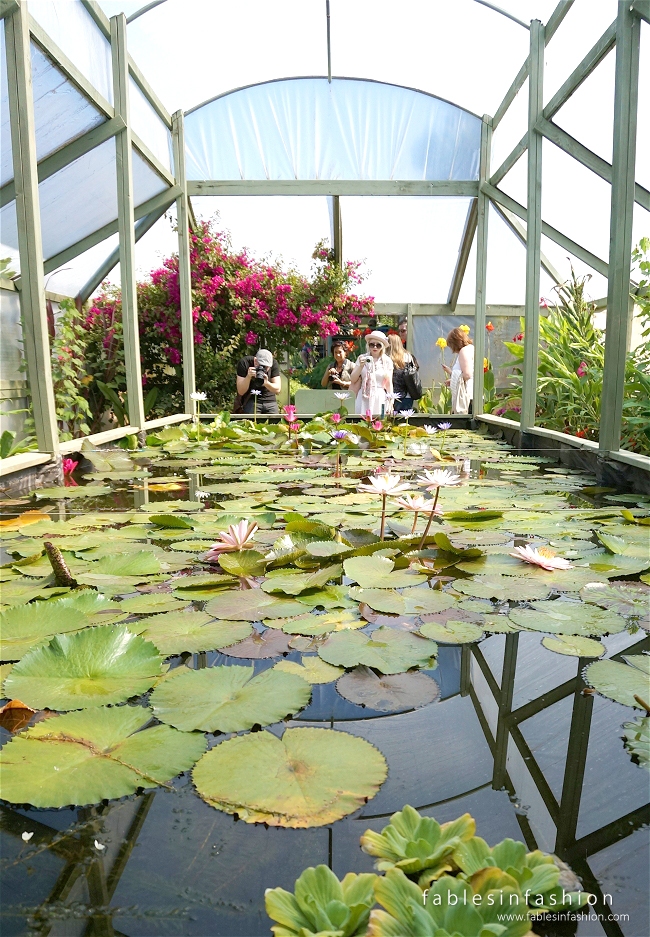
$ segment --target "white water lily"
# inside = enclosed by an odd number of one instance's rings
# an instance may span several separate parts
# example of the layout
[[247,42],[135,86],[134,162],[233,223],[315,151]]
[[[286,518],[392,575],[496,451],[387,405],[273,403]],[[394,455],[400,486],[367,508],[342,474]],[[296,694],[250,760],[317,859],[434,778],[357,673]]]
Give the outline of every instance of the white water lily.
[[211,497],[211,493],[203,490],[195,490],[194,496],[196,500],[205,500]]
[[573,568],[573,564],[567,560],[556,555],[555,552],[547,547],[534,548],[530,546],[518,546],[514,550],[510,555],[532,565],[537,566],[548,571],[561,570],[565,570]]
[[430,425],[425,424],[423,427],[424,430],[428,436],[432,436],[436,434],[438,430],[436,426]]
[[25,842],[29,842],[35,833],[33,831],[27,832],[29,831],[24,831],[21,835],[22,840]]
[[256,396],[258,396],[262,394],[261,390],[253,389],[252,389],[249,391],[251,395]]
[[386,392],[385,397],[387,401],[392,402],[401,399],[402,394],[391,392]]
[[350,398],[351,395],[349,393],[339,392],[334,392],[334,396],[338,399],[342,401]]
[[408,490],[411,486],[405,483],[400,484],[401,479],[399,475],[387,474],[370,477],[369,484],[362,484],[357,487],[361,490],[368,491],[382,496]]
[[106,849],[105,845],[96,840],[94,840],[94,844],[95,848],[99,851],[102,851]]
[[456,485],[460,485],[462,478],[458,475],[448,469],[435,469],[431,472],[426,468],[423,475],[418,475],[418,480],[421,485],[427,485],[427,492],[434,488],[450,488]]
[[398,415],[403,418],[408,419],[414,415],[415,411],[412,409],[409,409],[405,410],[399,411]]
[[253,541],[255,534],[258,529],[258,525],[251,521],[245,519],[236,524],[230,525],[228,531],[220,532],[218,535],[220,542],[215,542],[211,547],[205,557],[206,562],[218,562],[220,554],[227,552],[234,552],[253,547]]
[[203,401],[207,400],[207,395],[205,392],[201,392],[195,391],[190,394],[190,398],[195,401]]
[[[434,510],[435,503],[433,498],[427,498],[422,495],[412,495],[408,494],[399,498],[395,499],[395,503],[404,509],[416,512],[428,513]],[[442,513],[442,509],[435,508],[436,513]]]

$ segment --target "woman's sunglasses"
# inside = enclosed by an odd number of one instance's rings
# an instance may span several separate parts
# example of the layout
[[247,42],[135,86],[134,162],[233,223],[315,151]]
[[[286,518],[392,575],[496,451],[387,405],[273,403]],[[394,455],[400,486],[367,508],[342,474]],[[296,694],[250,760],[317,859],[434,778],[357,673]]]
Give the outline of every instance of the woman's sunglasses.
[[377,349],[382,347],[382,343],[368,343],[368,348],[373,349]]

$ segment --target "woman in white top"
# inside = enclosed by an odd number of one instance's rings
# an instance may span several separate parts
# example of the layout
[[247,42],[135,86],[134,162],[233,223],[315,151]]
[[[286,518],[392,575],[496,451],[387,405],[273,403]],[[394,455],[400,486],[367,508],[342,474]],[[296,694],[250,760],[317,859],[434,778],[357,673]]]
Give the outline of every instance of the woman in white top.
[[393,362],[387,353],[388,343],[387,337],[381,331],[374,331],[366,336],[366,343],[368,354],[359,356],[351,375],[351,391],[356,394],[356,401],[355,412],[359,414],[365,414],[369,411],[373,416],[380,415],[383,409],[388,410],[386,394],[392,392]]
[[447,340],[447,345],[457,357],[452,368],[443,365],[444,370],[450,375],[451,403],[451,412],[465,414],[469,412],[473,396],[474,347],[466,332],[459,328],[455,328],[448,333]]

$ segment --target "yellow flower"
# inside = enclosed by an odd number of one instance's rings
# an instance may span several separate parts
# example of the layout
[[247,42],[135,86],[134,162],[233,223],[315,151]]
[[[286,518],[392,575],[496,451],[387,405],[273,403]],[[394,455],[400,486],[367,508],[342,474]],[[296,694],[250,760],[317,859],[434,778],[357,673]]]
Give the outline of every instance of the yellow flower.
[[464,324],[459,327],[461,331],[467,334],[469,334],[470,330],[470,327],[465,324]]
[[483,361],[484,370],[487,370],[489,366],[489,363],[487,358],[484,358]]
[[436,345],[440,348],[443,349],[447,346],[447,342],[445,338],[441,337],[436,341]]

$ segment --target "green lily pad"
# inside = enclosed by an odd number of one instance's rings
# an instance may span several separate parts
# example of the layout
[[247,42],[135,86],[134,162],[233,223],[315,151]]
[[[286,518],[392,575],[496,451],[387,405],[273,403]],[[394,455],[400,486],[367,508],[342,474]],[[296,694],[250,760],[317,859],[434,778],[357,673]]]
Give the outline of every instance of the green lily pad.
[[151,703],[154,713],[158,719],[184,731],[198,730],[211,732],[220,731],[226,733],[242,731],[258,724],[262,726],[281,721],[288,715],[296,713],[308,704],[311,694],[311,688],[301,676],[279,672],[274,667],[254,677],[254,667],[238,666],[217,666],[204,669],[188,671],[173,680],[163,682],[152,692]]
[[624,705],[642,709],[646,708],[636,698],[637,696],[648,704],[650,696],[650,680],[647,673],[637,667],[637,657],[644,663],[644,656],[638,655],[630,655],[625,664],[610,660],[597,661],[585,667],[584,680],[600,694]]
[[245,550],[222,554],[219,560],[219,564],[223,570],[234,576],[243,577],[254,577],[263,576],[266,568],[266,559],[264,555],[253,549],[247,549]]
[[405,673],[379,676],[367,667],[360,666],[340,678],[337,683],[337,691],[344,698],[356,704],[385,712],[419,708],[436,700],[440,694],[440,688],[432,678],[422,673]]
[[313,556],[318,558],[323,557],[330,557],[338,554],[347,552],[351,549],[348,545],[334,541],[314,541],[306,544],[306,552]]
[[343,566],[346,576],[355,581],[363,588],[377,588],[394,589],[412,586],[417,586],[427,581],[427,577],[408,570],[394,571],[395,561],[385,556],[375,556],[356,556],[344,561]]
[[170,529],[180,529],[185,530],[194,528],[193,518],[175,514],[164,513],[166,514],[152,515],[149,516],[149,522],[161,528]]
[[90,617],[79,609],[57,606],[56,602],[61,600],[51,600],[35,602],[10,608],[0,614],[0,632],[2,636],[0,647],[0,660],[19,660],[33,648],[47,642],[56,634],[78,631],[91,625]]
[[59,808],[71,804],[81,806],[130,795],[139,789],[163,784],[180,773],[191,768],[206,749],[206,739],[198,733],[188,734],[161,724],[140,732],[152,718],[151,710],[140,707],[125,706],[114,708],[98,708],[51,717],[33,726],[11,740],[0,752],[3,784],[2,797],[12,803],[28,802],[39,808]]
[[568,656],[585,657],[602,657],[606,650],[605,646],[598,641],[589,638],[573,636],[558,638],[546,637],[542,639],[542,645],[553,652]]
[[303,656],[300,663],[287,660],[283,660],[274,665],[274,669],[280,671],[297,675],[311,684],[326,684],[335,680],[344,673],[344,669],[330,665],[316,655]]
[[624,735],[625,739],[625,746],[634,758],[638,761],[639,765],[646,767],[650,767],[650,716],[644,716],[634,721],[623,724]]
[[189,599],[185,600],[177,598],[171,594],[162,592],[163,593],[145,593],[122,600],[118,607],[128,614],[137,614],[150,615],[173,611],[178,611],[187,606]]
[[98,497],[110,493],[111,489],[109,486],[101,485],[87,485],[85,486],[64,486],[39,489],[33,492],[34,497],[40,500],[45,499],[77,499]]
[[625,620],[614,612],[589,605],[555,600],[534,602],[531,609],[512,609],[509,616],[512,621],[520,627],[530,630],[566,635],[595,636],[618,633],[625,629]]
[[419,588],[407,589],[400,593],[391,590],[375,589],[366,589],[358,587],[350,587],[349,592],[350,596],[358,602],[368,604],[374,611],[403,615],[408,615],[439,612],[452,607],[455,603],[453,596],[438,590]]
[[309,589],[324,587],[330,579],[337,578],[341,576],[341,567],[337,565],[331,565],[310,573],[284,573],[269,578],[262,583],[262,590],[270,593],[279,592],[292,596],[297,595]]
[[453,644],[464,644],[479,641],[483,636],[483,628],[471,622],[449,620],[444,624],[433,622],[427,622],[420,627],[420,633],[429,638],[442,643]]
[[34,709],[72,710],[121,702],[145,692],[153,685],[162,668],[162,659],[153,644],[130,632],[126,626],[119,624],[89,628],[71,635],[63,634],[55,636],[48,645],[32,650],[15,665],[5,683],[5,691],[13,698],[19,699]]
[[321,589],[311,590],[307,590],[298,596],[296,596],[296,601],[312,608],[317,607],[322,607],[326,609],[341,608],[357,608],[357,602],[349,598],[348,594],[348,590],[347,586],[329,585]]
[[644,583],[610,581],[609,583],[590,583],[582,588],[580,594],[583,601],[611,610],[626,617],[631,617],[644,627],[650,628],[650,586]]
[[354,613],[348,610],[331,611],[323,615],[307,614],[281,622],[269,622],[270,627],[279,625],[286,634],[299,634],[311,636],[315,636],[343,630],[363,628],[367,624],[366,620],[361,619]]
[[251,634],[252,626],[247,622],[230,622],[216,621],[206,612],[186,611],[172,611],[167,613],[145,618],[128,624],[129,630],[152,642],[165,657],[185,652],[192,653],[214,649],[241,641]]
[[195,600],[204,601],[221,594],[235,584],[236,580],[230,574],[216,574],[214,575],[183,576],[173,581],[174,590],[173,594],[179,599],[188,601]]
[[273,826],[300,828],[323,826],[351,813],[374,797],[388,774],[384,756],[366,740],[339,731],[304,727],[289,729],[279,738],[267,731],[235,737],[219,744],[200,759],[193,771],[193,779],[200,796],[208,803],[249,823],[263,822]]
[[93,572],[101,575],[122,577],[129,576],[129,577],[142,575],[146,576],[160,572],[163,568],[157,557],[150,551],[143,550],[134,553],[116,554],[101,558],[93,567]]
[[305,605],[293,599],[287,598],[281,598],[268,594],[260,589],[250,589],[248,590],[229,590],[218,595],[210,600],[206,606],[206,611],[219,618],[227,620],[250,621],[296,616],[304,613]]
[[426,667],[437,652],[437,645],[432,641],[409,632],[402,631],[382,626],[369,635],[358,631],[344,631],[332,634],[318,649],[319,656],[328,663],[349,668],[362,664],[376,669],[385,674],[397,674],[414,667]]
[[519,601],[526,601],[546,598],[551,590],[550,584],[523,577],[502,576],[494,575],[477,576],[472,579],[458,579],[453,581],[452,588],[462,594],[478,598]]

